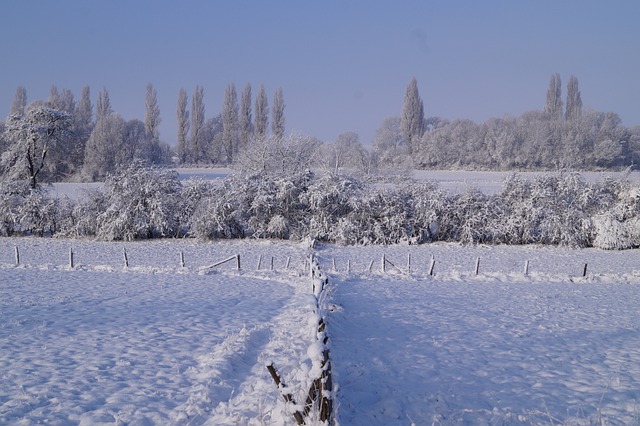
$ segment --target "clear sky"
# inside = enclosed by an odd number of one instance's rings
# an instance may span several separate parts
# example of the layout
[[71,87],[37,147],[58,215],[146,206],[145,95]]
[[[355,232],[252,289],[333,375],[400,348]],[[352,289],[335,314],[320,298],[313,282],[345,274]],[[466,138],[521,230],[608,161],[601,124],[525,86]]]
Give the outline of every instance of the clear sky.
[[400,114],[405,89],[413,75],[417,78],[426,115],[482,121],[508,113],[514,116],[543,106],[551,73],[561,73],[564,97],[570,74],[578,78],[584,106],[619,113],[625,126],[640,125],[640,2],[636,0],[436,1],[419,0],[379,1],[310,1],[294,0],[176,1],[153,0],[65,1],[3,0],[0,16],[0,117],[7,117],[17,85],[25,86],[29,101],[48,97],[51,85],[71,89],[78,100],[83,86],[89,85],[94,105],[99,89],[107,87],[113,108],[126,119],[143,118],[146,84],[155,84],[162,118],[161,139],[175,144],[177,95],[182,86],[190,96],[197,84],[204,87],[207,119],[221,110],[225,86],[234,82],[239,94],[246,83],[252,84],[254,97],[263,83],[271,104],[276,87],[283,87],[287,133],[293,129],[331,142],[342,131],[357,131],[363,143],[369,143],[384,117]]

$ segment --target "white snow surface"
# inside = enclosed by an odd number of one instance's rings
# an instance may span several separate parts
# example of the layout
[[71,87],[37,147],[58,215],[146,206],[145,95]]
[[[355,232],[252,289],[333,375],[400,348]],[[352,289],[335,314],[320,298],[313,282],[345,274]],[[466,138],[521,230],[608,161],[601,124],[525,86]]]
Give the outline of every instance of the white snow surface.
[[[208,242],[173,240],[118,243],[32,238],[1,238],[0,243],[0,424],[125,424],[294,425],[291,404],[285,405],[265,366],[273,362],[296,401],[303,401],[317,366],[316,304],[304,263],[310,252],[304,244],[248,240]],[[326,314],[335,393],[336,421],[341,425],[609,424],[616,425],[640,424],[640,279],[637,250],[609,251],[544,247],[462,246],[453,243],[415,246],[367,247],[320,246],[314,250],[331,284],[320,309]],[[211,270],[202,267],[240,253],[241,272],[232,261]],[[21,265],[15,266],[15,245],[19,248]],[[427,274],[432,255],[435,260],[434,275]],[[74,269],[69,266],[69,249],[74,251]],[[124,267],[123,250],[127,251],[129,267]],[[386,272],[381,272],[383,254],[386,258]],[[524,274],[524,262],[529,260],[528,275]],[[185,268],[180,265],[180,252],[184,254]]]

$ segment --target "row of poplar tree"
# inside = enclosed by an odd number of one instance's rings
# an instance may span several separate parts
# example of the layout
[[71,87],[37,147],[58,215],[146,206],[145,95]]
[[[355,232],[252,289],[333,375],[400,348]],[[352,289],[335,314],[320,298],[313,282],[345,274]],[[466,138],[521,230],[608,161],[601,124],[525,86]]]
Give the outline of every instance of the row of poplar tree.
[[125,119],[114,111],[106,88],[99,91],[94,110],[88,85],[83,88],[80,99],[76,102],[73,93],[67,89],[60,91],[53,85],[49,98],[43,101],[37,100],[27,104],[27,93],[24,87],[18,87],[6,122],[0,124],[0,171],[4,180],[29,179],[33,188],[40,181],[80,180],[85,181],[101,181],[119,168],[137,162],[150,165],[173,164],[204,164],[231,165],[240,152],[253,141],[273,137],[280,140],[284,135],[285,126],[283,90],[276,89],[271,110],[271,135],[269,135],[269,105],[263,85],[255,100],[255,119],[252,111],[251,85],[244,86],[239,103],[234,83],[226,88],[222,112],[209,119],[205,118],[204,89],[198,85],[192,95],[190,111],[187,107],[188,97],[184,88],[179,91],[177,113],[178,131],[176,148],[171,147],[160,140],[159,127],[161,120],[156,91],[150,83],[146,91],[144,119]]

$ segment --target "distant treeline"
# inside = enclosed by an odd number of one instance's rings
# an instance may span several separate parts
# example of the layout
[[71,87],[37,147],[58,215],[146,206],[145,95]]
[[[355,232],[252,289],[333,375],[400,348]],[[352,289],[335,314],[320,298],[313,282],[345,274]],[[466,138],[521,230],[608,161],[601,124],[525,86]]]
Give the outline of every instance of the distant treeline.
[[[364,175],[374,175],[381,171],[416,168],[432,169],[503,170],[599,170],[633,168],[640,161],[640,126],[625,128],[616,113],[595,111],[583,108],[577,77],[571,76],[563,103],[560,75],[552,74],[544,108],[512,117],[493,118],[482,123],[461,119],[450,121],[436,117],[425,118],[425,108],[415,78],[408,85],[401,114],[386,118],[379,127],[370,149],[362,143],[357,132],[343,132],[332,141],[321,141],[311,135],[285,135],[284,97],[282,89],[276,89],[270,106],[263,85],[253,100],[251,85],[246,84],[239,96],[233,83],[227,86],[220,112],[206,118],[203,86],[197,86],[190,99],[184,89],[179,90],[176,113],[178,129],[173,147],[162,141],[159,132],[161,117],[155,89],[150,83],[146,90],[144,120],[127,120],[113,111],[106,87],[99,91],[95,105],[91,101],[89,87],[85,87],[77,102],[69,89],[59,90],[54,86],[48,99],[27,103],[26,89],[18,86],[9,117],[0,126],[0,177],[6,181],[28,179],[34,188],[38,182],[73,181],[102,181],[117,170],[135,162],[147,165],[165,165],[230,166],[238,170],[255,169],[255,164],[264,165],[265,151],[275,152],[292,143],[305,139],[305,154],[314,167],[338,173],[348,170]],[[283,159],[277,154],[268,168],[281,167]]]
[[374,150],[382,165],[410,163],[413,167],[435,169],[530,170],[596,170],[625,168],[636,165],[640,157],[640,125],[629,129],[623,126],[618,114],[584,109],[577,78],[571,75],[567,88],[566,102],[563,103],[560,76],[554,73],[550,79],[545,105],[542,110],[530,111],[516,117],[493,118],[481,124],[461,119],[450,121],[435,117],[425,118],[423,103],[418,92],[417,83],[414,78],[407,88],[401,117],[389,117],[378,130],[374,144]]

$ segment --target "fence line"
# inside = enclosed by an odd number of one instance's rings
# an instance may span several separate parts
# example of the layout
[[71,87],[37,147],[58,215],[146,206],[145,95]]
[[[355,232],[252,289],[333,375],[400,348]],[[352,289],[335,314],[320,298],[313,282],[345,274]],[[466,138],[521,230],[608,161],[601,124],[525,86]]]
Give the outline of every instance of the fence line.
[[[354,270],[354,264],[350,258],[347,258],[345,262],[345,269],[341,270],[336,267],[336,262],[335,257],[323,260],[326,263],[332,262],[330,264],[334,273],[346,273],[347,275],[390,274],[398,274],[411,277],[412,276],[417,278],[426,276],[433,277],[450,273],[465,273],[459,269],[443,272],[438,272],[436,259],[432,253],[430,259],[423,269],[415,266],[411,254],[407,254],[406,266],[401,267],[399,262],[393,260],[383,253],[379,265],[379,270],[373,267],[377,264],[375,260],[371,260],[366,268],[359,270]],[[475,260],[471,262],[471,266],[468,270],[469,275],[478,276],[491,273],[480,267],[484,264],[481,257],[475,257]],[[575,264],[575,270],[573,274],[568,273],[565,275],[581,278],[588,278],[588,263],[577,261]],[[520,271],[515,270],[507,271],[494,271],[494,273],[514,274],[519,272],[522,276],[526,277],[530,276],[531,270],[531,263],[528,259],[523,262],[524,266]],[[640,277],[640,270],[635,270],[631,271],[624,271],[616,274],[626,274]],[[562,272],[556,275],[564,275]],[[443,265],[440,261],[438,264]],[[544,270],[540,272],[544,274]]]
[[[56,255],[61,262],[60,264],[55,263],[55,267],[66,266],[70,269],[81,269],[102,268],[106,267],[113,268],[117,268],[116,255],[114,258],[114,252],[109,252],[109,262],[99,262],[86,263],[78,262],[78,254],[82,254],[72,247],[68,247],[66,265],[63,260],[62,253],[59,258],[57,252]],[[288,255],[277,264],[282,265],[282,269],[276,268],[276,256],[270,256],[268,264],[268,270],[273,272],[282,271],[293,272],[297,271],[300,272],[308,270],[307,260],[301,261],[297,264],[293,261],[292,256]],[[53,262],[48,262],[42,263],[42,259],[38,262],[28,262],[29,253],[22,250],[16,244],[13,248],[13,265],[25,267],[51,266]],[[165,269],[171,269],[171,266],[166,264],[160,265],[156,265],[144,264],[136,265],[132,263],[130,254],[126,247],[123,247],[120,256],[121,265],[123,269],[135,271],[136,268]],[[233,263],[235,267],[234,270],[238,271],[242,270],[241,257],[239,253],[219,260],[209,265],[197,266],[192,267],[193,270],[199,272],[210,270],[228,263]],[[178,261],[176,265],[176,269],[188,269],[186,265],[186,257],[184,251],[178,251],[177,254]],[[262,259],[264,255],[260,254],[255,271],[265,271]],[[40,254],[36,257],[41,258]],[[198,256],[200,259],[204,256]]]
[[[315,300],[315,309],[319,316],[317,327],[316,337],[322,349],[322,358],[320,366],[320,376],[313,378],[302,411],[297,410],[292,413],[298,425],[303,425],[314,407],[316,408],[319,421],[331,424],[333,413],[333,380],[328,342],[329,338],[326,328],[327,321],[321,308],[319,300],[324,296],[329,280],[322,272],[318,260],[311,254],[309,261],[309,273],[312,284],[312,289]],[[266,366],[281,394],[285,402],[296,405],[294,398],[287,390],[273,363]]]

